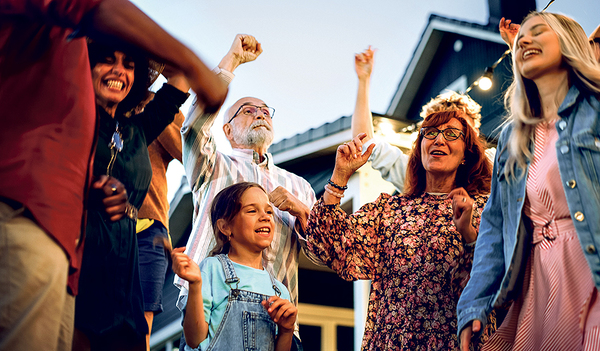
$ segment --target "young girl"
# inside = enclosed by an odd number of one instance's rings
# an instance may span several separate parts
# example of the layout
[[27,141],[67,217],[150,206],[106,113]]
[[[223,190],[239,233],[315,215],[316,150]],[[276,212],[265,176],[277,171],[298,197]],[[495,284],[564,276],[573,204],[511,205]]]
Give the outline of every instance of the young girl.
[[211,222],[215,233],[216,245],[210,256],[201,262],[200,267],[183,252],[185,248],[181,247],[173,250],[172,255],[174,272],[189,282],[189,293],[183,325],[186,344],[195,350],[224,350],[233,351],[246,349],[288,351],[291,347],[297,310],[291,302],[288,290],[263,268],[263,250],[272,243],[274,229],[273,210],[265,190],[256,183],[242,182],[223,189],[214,199],[211,208]]

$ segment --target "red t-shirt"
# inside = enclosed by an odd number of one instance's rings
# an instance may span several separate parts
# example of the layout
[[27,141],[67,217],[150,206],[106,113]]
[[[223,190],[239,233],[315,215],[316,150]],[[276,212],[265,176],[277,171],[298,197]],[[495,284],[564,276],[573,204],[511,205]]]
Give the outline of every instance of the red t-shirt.
[[73,38],[69,37],[101,0],[0,0],[0,125],[0,196],[20,202],[30,211],[39,225],[65,250],[70,262],[69,289],[76,295],[83,243],[80,239],[84,214],[84,202],[91,172],[96,121],[95,100],[85,39],[81,37]]

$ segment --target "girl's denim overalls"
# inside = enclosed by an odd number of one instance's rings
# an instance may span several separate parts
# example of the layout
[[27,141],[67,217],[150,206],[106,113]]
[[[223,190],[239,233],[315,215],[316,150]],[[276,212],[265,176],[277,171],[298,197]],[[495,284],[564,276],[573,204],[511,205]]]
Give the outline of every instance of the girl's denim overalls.
[[[216,351],[220,350],[233,351],[270,351],[274,350],[277,326],[260,302],[269,298],[269,296],[244,290],[237,289],[240,280],[236,275],[232,262],[227,255],[221,254],[216,256],[222,264],[226,278],[226,282],[231,288],[225,313],[217,330],[206,351]],[[277,296],[281,296],[281,292],[277,286],[275,278],[269,273],[274,291]]]

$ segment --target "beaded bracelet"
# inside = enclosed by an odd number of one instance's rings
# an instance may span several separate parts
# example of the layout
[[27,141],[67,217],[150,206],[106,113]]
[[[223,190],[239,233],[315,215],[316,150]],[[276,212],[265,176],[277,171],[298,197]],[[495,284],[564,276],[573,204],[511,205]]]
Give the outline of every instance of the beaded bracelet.
[[341,186],[335,183],[330,179],[328,180],[328,184],[342,191],[347,190],[347,185],[343,186]]
[[342,193],[337,192],[333,190],[329,184],[326,184],[324,187],[325,191],[331,195],[335,197],[342,198],[344,197],[344,194]]

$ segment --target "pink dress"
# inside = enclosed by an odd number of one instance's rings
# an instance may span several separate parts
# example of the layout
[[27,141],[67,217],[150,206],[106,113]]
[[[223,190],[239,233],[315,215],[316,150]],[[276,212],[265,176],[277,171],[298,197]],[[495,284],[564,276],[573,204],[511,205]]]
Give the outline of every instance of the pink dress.
[[581,246],[570,215],[559,172],[555,146],[558,136],[554,123],[541,123],[536,128],[534,158],[529,170],[527,182],[527,198],[523,213],[530,218],[534,225],[532,250],[527,266],[521,295],[512,305],[504,321],[497,331],[484,346],[482,350],[508,350],[539,351],[543,350],[596,351],[600,350],[600,303],[598,293],[593,281],[591,271],[582,251]]

